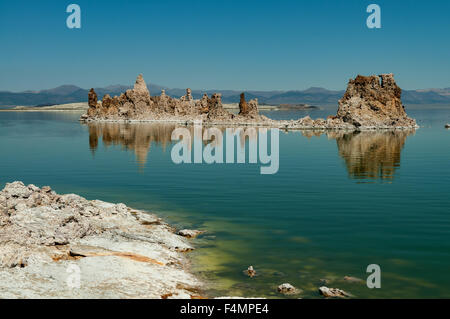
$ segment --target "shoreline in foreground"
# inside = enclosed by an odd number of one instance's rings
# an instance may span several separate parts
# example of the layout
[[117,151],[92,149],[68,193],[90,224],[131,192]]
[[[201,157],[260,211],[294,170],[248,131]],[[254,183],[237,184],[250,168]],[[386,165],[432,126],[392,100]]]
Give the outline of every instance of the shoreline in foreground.
[[[194,249],[187,239],[200,235],[203,231],[185,229],[175,232],[174,228],[156,216],[147,212],[130,208],[123,204],[116,204],[95,200],[89,200],[74,194],[58,195],[48,185],[40,188],[32,184],[28,185],[16,181],[8,184],[0,192],[0,297],[10,299],[34,298],[99,299],[107,298],[122,299],[205,299],[206,286],[204,281],[196,277],[190,270],[190,263],[185,254]],[[337,288],[329,288],[323,285],[318,288],[320,295],[327,298],[347,298],[353,295]],[[285,297],[295,297],[303,292],[287,283],[278,285],[277,292]],[[247,299],[240,296],[211,296],[215,299]],[[250,265],[247,274],[252,278],[255,272]]]
[[176,233],[174,228],[153,214],[130,208],[123,204],[114,204],[96,200],[89,201],[75,194],[58,195],[47,186],[39,188],[31,184],[27,186],[17,181],[12,183],[8,183],[0,193],[0,297],[5,298],[167,298],[194,299],[200,297],[204,284],[190,272],[190,262],[184,254],[194,249],[187,239],[192,232],[187,230]]

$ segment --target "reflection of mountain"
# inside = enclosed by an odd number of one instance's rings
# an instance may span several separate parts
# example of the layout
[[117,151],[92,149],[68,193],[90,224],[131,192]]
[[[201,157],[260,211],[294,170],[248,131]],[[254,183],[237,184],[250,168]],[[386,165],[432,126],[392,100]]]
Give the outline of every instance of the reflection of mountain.
[[100,137],[104,145],[121,145],[127,150],[133,150],[136,155],[138,163],[145,164],[147,160],[147,155],[150,149],[152,141],[153,143],[160,144],[165,148],[171,141],[171,134],[175,127],[174,125],[152,124],[135,124],[113,123],[88,123],[89,131],[89,142],[91,150],[95,151],[98,146],[98,141]]
[[357,179],[367,179],[371,180],[376,179],[393,179],[395,174],[396,169],[400,166],[400,158],[401,152],[407,137],[414,132],[410,131],[378,131],[376,132],[359,132],[347,133],[331,132],[328,136],[336,139],[339,152],[339,154],[345,161],[350,177]]

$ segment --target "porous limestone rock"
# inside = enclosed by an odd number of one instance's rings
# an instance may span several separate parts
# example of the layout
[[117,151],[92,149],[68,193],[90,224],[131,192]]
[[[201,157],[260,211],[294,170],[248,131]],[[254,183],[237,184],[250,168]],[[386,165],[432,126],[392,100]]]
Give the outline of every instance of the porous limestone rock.
[[208,100],[208,109],[207,118],[211,120],[230,120],[234,118],[234,114],[232,114],[223,108],[221,97],[221,93],[214,93]]
[[279,293],[285,294],[288,295],[294,294],[298,294],[302,291],[301,290],[296,288],[290,284],[289,283],[285,283],[280,285],[279,285],[277,289]]
[[357,127],[371,128],[396,127],[416,127],[415,121],[407,116],[405,109],[401,101],[401,90],[397,85],[392,74],[383,74],[379,76],[364,76],[358,75],[356,78],[349,81],[347,89],[344,95],[339,101],[339,107],[336,115],[345,122],[353,125]]
[[221,93],[214,93],[210,97],[205,93],[200,100],[194,100],[192,90],[188,88],[185,94],[178,99],[166,95],[165,91],[162,91],[160,96],[151,96],[143,77],[139,74],[133,89],[112,98],[108,95],[104,95],[102,103],[97,102],[96,94],[92,88],[89,94],[89,108],[87,113],[81,116],[80,121],[140,121],[175,122],[183,124],[190,124],[201,121],[208,125],[230,125],[261,126],[285,129],[330,129],[349,130],[394,129],[417,128],[416,122],[407,116],[401,101],[401,90],[395,82],[392,74],[385,74],[378,76],[358,76],[349,82],[347,90],[339,103],[338,111],[336,116],[329,116],[325,119],[312,120],[309,116],[296,120],[272,120],[259,114],[257,98],[246,102],[244,93],[240,95],[239,114],[235,115],[223,108]]
[[255,99],[252,100],[247,103],[245,99],[245,93],[241,93],[240,97],[239,110],[239,115],[248,117],[253,118],[257,118],[259,114],[258,107],[258,101],[259,100]]
[[201,99],[197,103],[198,108],[200,109],[200,113],[203,114],[204,114],[208,113],[209,109],[208,104],[208,99],[209,99],[207,94],[205,93],[204,93]]
[[[97,104],[95,108],[93,107],[88,110],[88,115],[90,118],[105,119],[119,119],[123,117],[128,118],[132,118],[141,116],[151,112],[152,108],[154,107],[154,103],[151,98],[150,93],[141,73],[137,78],[133,89],[130,89],[120,95],[113,98],[108,94],[103,97],[102,102]],[[89,105],[94,104],[94,96],[97,96],[92,88],[89,97]]]
[[[189,272],[189,263],[183,253],[193,249],[186,239],[174,233],[173,228],[155,216],[139,210],[132,209],[123,204],[114,204],[96,200],[90,201],[74,194],[58,195],[48,187],[39,188],[33,185],[26,186],[21,182],[13,182],[6,185],[0,193],[0,298],[160,298],[169,295],[189,298],[197,294],[202,283]],[[75,269],[79,269],[80,278],[79,287],[70,286],[68,282]]]
[[186,89],[186,93],[184,96],[180,97],[179,101],[175,101],[175,115],[180,116],[184,116],[186,115],[191,116],[195,116],[199,114],[199,111],[193,98],[191,89],[187,88],[189,89]]
[[343,298],[350,297],[352,296],[348,293],[340,289],[336,288],[329,288],[325,286],[323,286],[319,288],[319,292],[325,297],[330,298]]
[[239,110],[239,114],[247,114],[248,112],[248,105],[245,99],[245,93],[241,93],[240,95]]
[[97,95],[94,89],[92,88],[91,88],[88,94],[88,106],[94,108],[98,107],[97,106]]
[[92,118],[97,116],[97,103],[98,105],[97,99],[97,95],[94,89],[92,88],[91,88],[88,94],[88,105],[89,107],[87,112],[87,116]]
[[186,91],[185,100],[191,102],[189,101],[193,101],[194,99],[192,95],[192,90],[189,88],[187,88]]
[[139,74],[135,82],[133,90],[136,94],[143,96],[147,96],[150,97],[150,93],[144,80],[142,74]]

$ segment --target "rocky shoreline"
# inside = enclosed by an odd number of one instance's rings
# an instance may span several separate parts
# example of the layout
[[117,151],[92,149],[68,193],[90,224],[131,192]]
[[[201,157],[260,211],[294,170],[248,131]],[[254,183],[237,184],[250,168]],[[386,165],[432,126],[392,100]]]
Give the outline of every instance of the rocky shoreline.
[[[34,185],[25,185],[21,182],[17,181],[12,183],[8,183],[0,193],[0,299],[33,299],[37,298],[92,299],[144,298],[159,299],[205,299],[206,284],[190,272],[190,263],[185,253],[194,250],[189,240],[205,232],[200,230],[182,229],[177,231],[155,215],[128,207],[123,204],[114,204],[97,200],[90,201],[75,194],[58,195],[48,185],[41,188]],[[352,296],[341,289],[324,287],[319,287],[320,295],[329,298],[344,298]],[[283,295],[300,295],[303,291],[285,282],[278,287],[278,292]],[[244,272],[251,278],[257,273],[251,266]],[[215,298],[241,298],[233,296]]]
[[194,100],[190,89],[186,89],[186,94],[178,99],[167,96],[163,90],[160,96],[151,96],[143,77],[139,75],[133,88],[118,96],[112,97],[107,94],[99,102],[94,89],[90,90],[88,98],[89,110],[79,118],[83,122],[105,122],[140,123],[144,122],[157,123],[173,123],[187,125],[198,123],[208,126],[251,126],[277,128],[289,130],[300,129],[366,130],[389,129],[407,129],[418,128],[415,120],[408,117],[401,101],[401,90],[397,85],[392,74],[383,74],[379,76],[359,76],[350,80],[346,91],[339,103],[337,114],[323,119],[312,119],[308,116],[295,120],[273,120],[259,113],[258,100],[254,99],[247,102],[243,92],[240,97],[239,114],[234,114],[225,109],[221,100],[221,94],[215,93],[210,97],[206,94],[199,100]]
[[186,253],[194,249],[187,239],[199,233],[197,231],[183,230],[178,232],[155,215],[128,207],[123,204],[114,204],[96,200],[89,201],[75,194],[58,195],[47,186],[41,188],[17,182],[8,183],[0,193],[0,298],[190,298],[199,298],[204,284],[189,271],[190,265]]

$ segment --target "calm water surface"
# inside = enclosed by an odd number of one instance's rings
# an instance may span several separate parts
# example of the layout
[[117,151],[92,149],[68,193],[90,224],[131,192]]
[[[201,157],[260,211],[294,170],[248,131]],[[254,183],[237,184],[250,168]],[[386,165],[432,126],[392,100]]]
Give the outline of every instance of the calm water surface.
[[[450,297],[450,131],[443,128],[450,120],[450,109],[433,109],[426,110],[410,110],[409,114],[417,119],[422,128],[414,132],[345,134],[339,133],[320,134],[309,131],[280,133],[280,168],[276,175],[260,175],[260,164],[188,164],[177,165],[172,162],[170,134],[174,127],[158,125],[83,125],[78,122],[79,113],[0,112],[0,186],[17,179],[40,186],[50,185],[59,193],[78,193],[86,198],[125,203],[130,206],[155,212],[179,227],[204,229],[209,232],[195,241],[198,249],[190,255],[196,273],[212,282],[208,295],[225,295],[281,297],[275,290],[278,285],[286,281],[304,290],[302,298],[318,297],[317,288],[323,278],[330,280],[328,286],[342,288],[361,298],[430,297]],[[366,267],[370,264],[380,264],[382,272],[382,289],[369,290],[363,283],[349,283],[342,280],[345,275],[366,279]],[[309,114],[313,117],[323,117],[331,111],[292,112],[272,111],[265,114],[273,118],[298,118]],[[259,275],[250,280],[242,271],[253,264]]]

